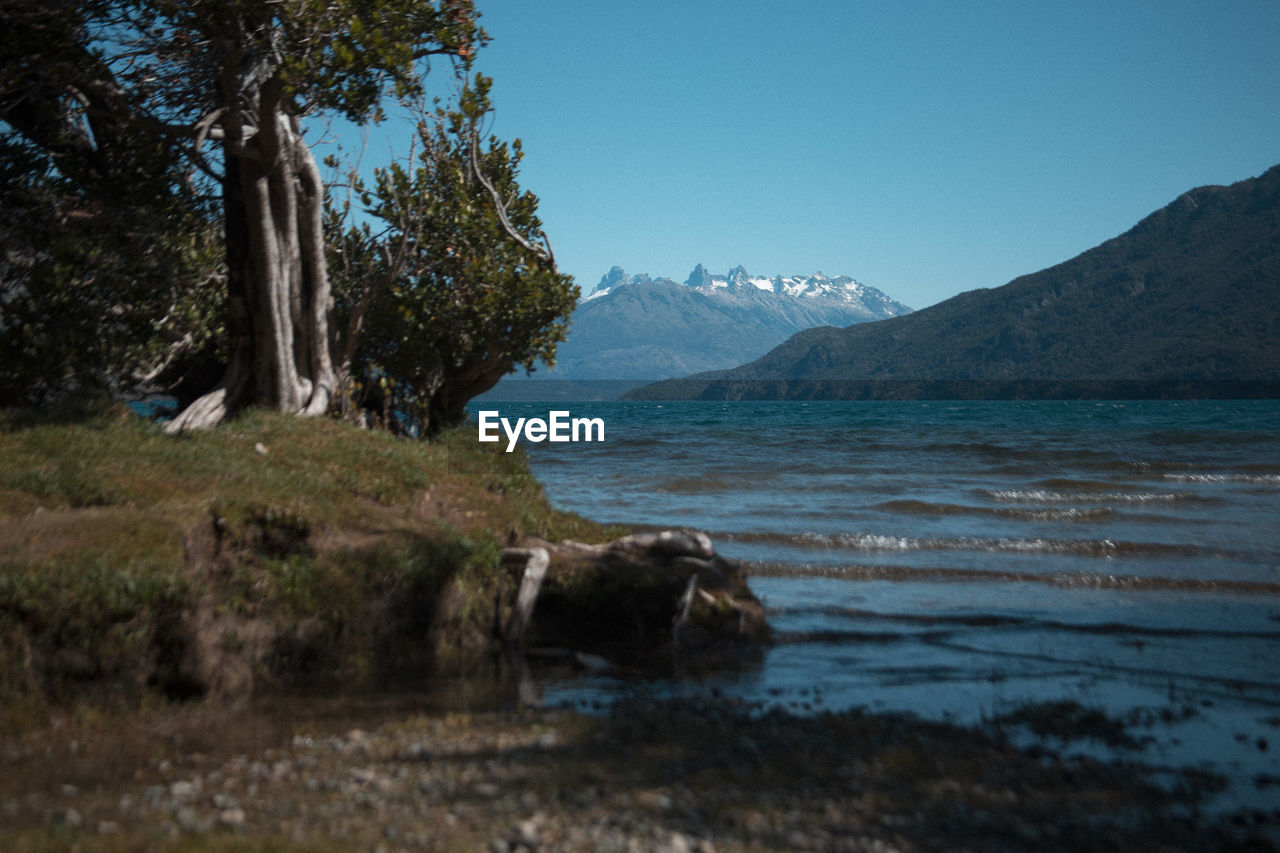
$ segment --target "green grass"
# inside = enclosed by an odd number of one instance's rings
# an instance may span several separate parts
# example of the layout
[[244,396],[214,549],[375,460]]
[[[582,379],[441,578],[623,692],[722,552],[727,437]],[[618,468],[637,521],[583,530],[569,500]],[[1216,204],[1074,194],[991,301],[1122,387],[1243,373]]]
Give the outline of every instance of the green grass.
[[507,454],[477,443],[472,429],[450,430],[431,442],[409,440],[326,420],[292,418],[268,412],[255,412],[215,430],[174,437],[122,409],[109,409],[83,421],[40,421],[26,412],[0,412],[0,517],[19,517],[36,511],[123,507],[133,510],[160,508],[168,515],[197,516],[216,511],[291,518],[315,526],[376,523],[377,508],[402,509],[424,490],[439,486],[465,502],[471,492],[485,492],[493,514],[477,517],[477,522],[492,528],[516,522],[524,533],[540,528],[584,526],[580,520],[551,512],[521,453]]
[[251,653],[252,621],[269,622],[279,634],[307,619],[319,625],[320,659],[331,671],[372,673],[374,652],[387,652],[388,631],[481,632],[491,602],[499,545],[528,536],[601,540],[616,532],[551,509],[521,453],[506,454],[477,442],[473,429],[452,430],[427,443],[329,421],[254,411],[215,430],[174,437],[120,406],[100,406],[69,413],[0,412],[0,644],[7,652],[0,664],[0,699],[38,691],[53,699],[109,681],[134,685],[155,679],[154,663],[197,610],[220,624],[222,651]]
[[258,412],[214,431],[176,437],[165,435],[158,427],[128,415],[100,416],[84,423],[13,427],[10,419],[0,420],[0,446],[8,463],[0,476],[0,485],[7,493],[9,511],[31,508],[31,503],[49,508],[121,506],[189,505],[214,496],[224,501],[304,507],[317,522],[347,517],[361,499],[388,505],[429,484],[432,475],[450,464],[438,446],[403,441],[382,433],[356,430],[334,422],[296,419]]

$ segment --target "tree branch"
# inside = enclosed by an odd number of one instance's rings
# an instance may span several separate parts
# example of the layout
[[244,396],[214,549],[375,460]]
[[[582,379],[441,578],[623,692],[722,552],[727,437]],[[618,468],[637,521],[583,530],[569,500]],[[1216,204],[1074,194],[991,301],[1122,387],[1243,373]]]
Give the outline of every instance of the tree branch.
[[475,176],[492,199],[500,223],[507,234],[521,246],[548,264],[552,270],[557,270],[555,259],[548,239],[542,234],[543,245],[538,245],[528,240],[516,230],[509,218],[506,205],[496,187],[484,174],[479,163],[478,141],[477,134],[472,132],[470,136],[470,163]]

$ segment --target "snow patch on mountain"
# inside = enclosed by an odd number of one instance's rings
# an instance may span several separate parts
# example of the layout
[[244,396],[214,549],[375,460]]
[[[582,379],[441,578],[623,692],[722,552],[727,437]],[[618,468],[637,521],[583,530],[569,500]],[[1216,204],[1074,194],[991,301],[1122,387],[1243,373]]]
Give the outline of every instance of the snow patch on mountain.
[[738,265],[722,275],[712,274],[699,263],[684,282],[642,274],[630,274],[615,265],[581,301],[571,316],[567,338],[558,347],[555,367],[540,366],[533,376],[546,379],[630,381],[683,376],[708,370],[732,368],[758,358],[799,331],[819,326],[845,326],[890,318],[909,313],[911,309],[875,289],[846,276],[831,277],[824,274],[760,276]]
[[[689,288],[707,294],[733,295],[760,292],[786,297],[845,303],[854,309],[865,309],[866,314],[856,319],[883,319],[908,313],[912,309],[891,299],[881,291],[863,284],[848,276],[830,277],[819,271],[808,275],[775,275],[771,277],[752,275],[740,264],[723,275],[713,275],[701,264],[697,264],[684,283]],[[582,301],[586,302],[602,298],[622,286],[652,282],[676,283],[667,277],[653,278],[647,274],[629,275],[620,266],[614,266]]]

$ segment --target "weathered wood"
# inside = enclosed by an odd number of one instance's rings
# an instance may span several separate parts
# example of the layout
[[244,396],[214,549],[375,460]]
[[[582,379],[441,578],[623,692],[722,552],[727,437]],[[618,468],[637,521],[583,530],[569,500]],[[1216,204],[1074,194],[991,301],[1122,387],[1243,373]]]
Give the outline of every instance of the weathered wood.
[[522,557],[526,562],[513,612],[503,632],[505,640],[510,643],[520,643],[527,628],[537,599],[538,593],[550,564],[549,554],[545,548],[537,547],[528,549],[504,549],[503,558]]
[[[738,566],[716,554],[706,534],[694,531],[665,531],[628,536],[602,544],[533,541],[549,556],[550,565],[540,589],[537,615],[520,624],[520,637],[534,644],[564,647],[576,652],[598,655],[625,667],[685,669],[745,665],[758,661],[771,635],[760,603],[752,594]],[[508,549],[503,555],[508,564],[528,560],[529,549]]]

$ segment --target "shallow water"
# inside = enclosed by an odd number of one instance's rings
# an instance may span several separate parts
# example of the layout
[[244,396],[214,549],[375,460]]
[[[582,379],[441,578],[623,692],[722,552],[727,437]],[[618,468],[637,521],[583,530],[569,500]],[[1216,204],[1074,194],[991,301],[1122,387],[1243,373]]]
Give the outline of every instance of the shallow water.
[[[665,682],[646,689],[674,693],[711,689],[802,712],[863,705],[970,723],[993,719],[1026,702],[1071,699],[1128,720],[1144,748],[1123,751],[1125,759],[1157,765],[1201,765],[1231,778],[1230,801],[1274,808],[1280,796],[1280,673],[1280,401],[988,402],[500,403],[502,417],[545,417],[551,407],[606,421],[604,443],[523,444],[553,504],[601,522],[696,528],[709,533],[721,554],[746,562],[781,640],[758,671],[699,684]],[[602,676],[544,682],[548,701],[592,702],[631,685]],[[1069,750],[1107,751],[1091,741],[1073,741]]]

